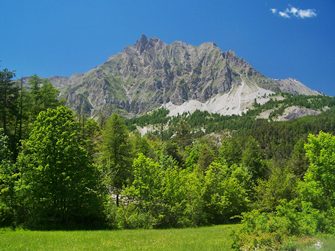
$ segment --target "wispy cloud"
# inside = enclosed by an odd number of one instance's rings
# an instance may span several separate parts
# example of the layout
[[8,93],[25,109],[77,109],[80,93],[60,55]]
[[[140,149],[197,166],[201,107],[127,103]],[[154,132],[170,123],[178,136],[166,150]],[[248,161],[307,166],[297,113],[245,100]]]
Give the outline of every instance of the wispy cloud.
[[272,14],[277,15],[283,18],[289,18],[293,17],[301,19],[312,18],[317,16],[317,13],[315,9],[301,9],[291,6],[290,7],[285,9],[286,10],[279,11],[275,8],[271,8],[270,10]]
[[286,18],[290,18],[290,16],[287,12],[279,11],[278,14],[280,17]]
[[276,14],[277,13],[277,9],[276,8],[272,8],[269,10],[273,13],[271,14]]

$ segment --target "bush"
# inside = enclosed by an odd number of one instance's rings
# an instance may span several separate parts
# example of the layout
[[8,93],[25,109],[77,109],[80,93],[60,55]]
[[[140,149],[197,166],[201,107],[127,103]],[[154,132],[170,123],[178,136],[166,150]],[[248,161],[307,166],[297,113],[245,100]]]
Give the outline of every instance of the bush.
[[120,206],[117,211],[117,215],[118,227],[122,229],[135,229],[140,228],[149,229],[153,228],[156,224],[156,219],[148,212],[143,211],[136,205],[132,203],[129,204]]
[[312,208],[310,203],[303,202],[299,203],[294,200],[289,202],[283,200],[274,212],[263,212],[256,210],[243,214],[242,228],[238,236],[235,240],[234,247],[245,250],[249,250],[257,248],[257,250],[264,250],[271,249],[278,250],[290,236],[296,236],[313,235],[318,231],[322,221],[322,217],[320,217],[320,212],[316,209]]

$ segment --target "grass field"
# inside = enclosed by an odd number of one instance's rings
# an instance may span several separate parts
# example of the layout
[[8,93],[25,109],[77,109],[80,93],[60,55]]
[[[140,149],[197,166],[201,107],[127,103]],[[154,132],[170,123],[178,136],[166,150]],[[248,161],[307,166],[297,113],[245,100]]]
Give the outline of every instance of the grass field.
[[320,236],[311,238],[313,239],[312,244],[305,245],[301,245],[297,244],[297,248],[302,251],[334,251],[335,249],[335,236],[327,235],[324,235]]
[[130,230],[108,231],[23,231],[25,230],[14,231],[6,230],[0,231],[0,250],[189,250],[193,251],[198,250],[231,250],[231,246],[232,242],[231,233],[238,228],[238,225],[223,225],[217,226],[196,228],[157,230]]
[[[231,234],[238,229],[239,225],[221,225],[219,226],[180,229],[154,230],[132,230],[102,231],[30,231],[20,230],[16,231],[8,230],[0,230],[0,250],[82,250],[177,250],[189,250],[193,251],[200,250],[221,250],[219,251],[231,250],[232,240]],[[335,236],[328,235],[309,238],[303,238],[296,241],[294,246],[299,250],[304,251],[335,251]],[[314,245],[317,243],[322,245]]]

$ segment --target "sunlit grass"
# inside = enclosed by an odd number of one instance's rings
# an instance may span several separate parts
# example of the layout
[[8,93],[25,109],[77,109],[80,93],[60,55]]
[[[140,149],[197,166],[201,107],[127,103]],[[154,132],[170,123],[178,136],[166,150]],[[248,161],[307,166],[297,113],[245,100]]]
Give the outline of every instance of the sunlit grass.
[[26,231],[22,230],[16,231],[0,231],[0,250],[193,250],[231,250],[232,240],[231,233],[238,228],[238,225],[222,225],[218,226],[196,228],[155,230],[130,230],[108,231]]
[[335,249],[335,236],[327,235],[322,235],[320,236],[312,237],[309,239],[301,239],[297,241],[297,245],[296,245],[299,250],[310,251],[334,251]]

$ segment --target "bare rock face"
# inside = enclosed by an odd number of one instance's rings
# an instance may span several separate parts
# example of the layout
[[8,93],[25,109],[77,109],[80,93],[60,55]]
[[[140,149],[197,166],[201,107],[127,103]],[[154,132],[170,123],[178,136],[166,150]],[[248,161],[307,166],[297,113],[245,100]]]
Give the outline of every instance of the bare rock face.
[[301,117],[308,116],[315,116],[320,114],[322,112],[318,110],[315,110],[303,107],[296,106],[292,106],[287,108],[286,108],[281,116],[277,116],[279,117],[274,120],[280,121],[284,121],[293,120]]
[[103,64],[81,75],[74,75],[68,78],[60,77],[49,78],[52,83],[61,90],[61,94],[67,101],[68,105],[79,112],[83,112],[91,116],[103,115],[108,116],[113,112],[117,112],[127,116],[131,116],[143,113],[166,104],[181,105],[187,101],[194,100],[204,103],[216,96],[231,91],[233,87],[237,87],[243,84],[254,86],[274,92],[280,91],[298,94],[315,93],[300,83],[289,80],[275,80],[267,78],[258,72],[250,65],[242,59],[238,58],[232,51],[223,52],[213,43],[204,43],[199,46],[194,46],[178,41],[168,45],[156,38],[148,38],[142,35],[135,45],[125,48],[123,52],[111,57]]
[[282,92],[300,95],[320,95],[320,93],[316,91],[310,89],[304,85],[299,81],[295,79],[290,78],[286,79],[277,81],[278,85]]

